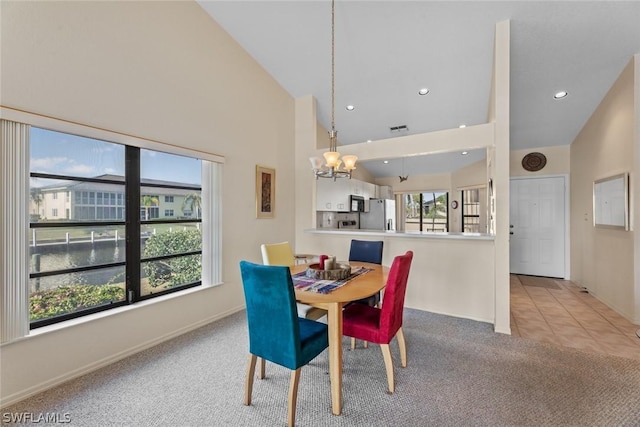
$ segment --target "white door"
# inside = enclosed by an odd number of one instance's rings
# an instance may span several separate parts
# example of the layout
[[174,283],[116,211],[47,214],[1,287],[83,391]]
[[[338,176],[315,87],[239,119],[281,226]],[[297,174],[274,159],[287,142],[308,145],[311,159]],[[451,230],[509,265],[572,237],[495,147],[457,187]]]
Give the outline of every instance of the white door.
[[543,177],[541,178],[511,179],[510,184],[510,273],[517,274],[564,278],[565,268],[565,177]]

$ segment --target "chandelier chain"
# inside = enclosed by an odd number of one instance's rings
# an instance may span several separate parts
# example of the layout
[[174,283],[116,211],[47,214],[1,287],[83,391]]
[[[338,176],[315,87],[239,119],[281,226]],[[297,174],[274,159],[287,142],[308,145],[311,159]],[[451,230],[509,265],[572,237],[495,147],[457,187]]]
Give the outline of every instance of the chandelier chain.
[[332,130],[335,130],[335,0],[332,0],[332,10],[331,33],[331,126]]

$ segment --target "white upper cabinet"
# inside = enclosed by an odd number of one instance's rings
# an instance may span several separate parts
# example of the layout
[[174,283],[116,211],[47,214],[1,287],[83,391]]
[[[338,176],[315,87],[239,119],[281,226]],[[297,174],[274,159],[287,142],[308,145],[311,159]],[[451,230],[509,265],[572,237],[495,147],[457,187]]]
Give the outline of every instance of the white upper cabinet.
[[367,202],[369,198],[376,198],[376,185],[371,183],[361,181],[354,179],[338,179],[336,180],[319,178],[316,182],[316,207],[317,211],[325,211],[346,212],[350,211],[350,195],[358,195],[363,197]]
[[393,190],[391,186],[378,186],[377,191],[378,189],[377,198],[384,199],[394,199],[394,197]]
[[350,206],[349,201],[349,196],[351,194],[351,186],[348,179],[338,179],[335,181],[331,179],[320,178],[316,180],[316,207],[317,211],[330,211],[345,212],[349,211]]

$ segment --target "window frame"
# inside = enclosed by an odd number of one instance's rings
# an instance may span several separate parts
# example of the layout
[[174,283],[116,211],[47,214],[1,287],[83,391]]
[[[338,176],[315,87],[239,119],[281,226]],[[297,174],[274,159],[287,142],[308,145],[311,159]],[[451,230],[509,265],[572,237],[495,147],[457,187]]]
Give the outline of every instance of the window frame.
[[[450,191],[446,190],[422,190],[420,191],[414,191],[401,193],[403,204],[402,210],[405,211],[404,218],[405,228],[406,230],[406,195],[419,195],[419,207],[420,205],[419,214],[419,232],[432,232],[436,233],[443,232],[448,232],[450,229],[450,225],[451,217],[449,207]],[[424,193],[443,193],[445,196],[445,204],[446,220],[444,223],[446,229],[442,231],[436,231],[424,230],[425,225],[429,225],[425,223],[424,200]]]
[[[177,220],[173,219],[155,219],[143,220],[135,214],[141,210],[141,188],[146,187],[165,189],[176,189],[203,192],[202,186],[171,184],[161,184],[145,182],[140,176],[141,162],[140,148],[125,145],[123,164],[125,168],[124,180],[110,178],[86,177],[28,171],[30,178],[52,179],[65,181],[117,185],[123,187],[125,218],[118,220],[98,220],[97,212],[92,221],[84,218],[70,222],[29,222],[29,231],[41,228],[54,228],[58,227],[73,228],[112,226],[120,226],[125,228],[126,241],[124,243],[125,261],[112,262],[37,272],[29,272],[29,280],[52,276],[88,272],[95,270],[124,267],[126,276],[124,300],[95,306],[38,320],[29,321],[30,330],[122,306],[127,305],[202,285],[202,279],[193,282],[147,294],[142,296],[141,275],[143,262],[159,261],[195,255],[202,257],[202,249],[198,250],[142,259],[142,255],[140,250],[142,239],[140,231],[143,224],[202,223],[202,218]],[[97,207],[98,199],[95,190],[83,190],[81,194],[74,197],[90,208]],[[117,207],[120,192],[102,191],[102,204],[106,203],[110,207]],[[160,197],[155,196],[159,202],[152,204],[158,209]],[[107,143],[116,143],[102,140]]]
[[[178,155],[197,158],[203,161],[202,180],[202,255],[202,288],[222,285],[222,187],[224,156],[211,152],[188,148],[183,142],[169,143],[117,132],[0,105],[0,124],[6,132],[6,143],[12,147],[1,163],[8,167],[0,169],[0,177],[15,184],[8,193],[14,202],[0,207],[0,215],[6,223],[5,231],[9,230],[10,239],[0,242],[6,254],[13,253],[11,257],[2,257],[6,269],[1,276],[7,279],[0,284],[2,295],[11,298],[4,310],[0,311],[0,322],[10,326],[0,329],[0,342],[4,344],[17,340],[30,334],[29,297],[29,266],[30,258],[28,253],[29,225],[29,207],[30,195],[28,182],[29,172],[29,143],[28,138],[31,126],[101,140]],[[71,194],[67,192],[65,200],[71,204]],[[69,209],[65,207],[65,217],[70,218]],[[65,322],[61,320],[58,327],[66,327]],[[43,207],[35,214],[44,215]],[[191,291],[180,288],[176,293]],[[136,310],[136,304],[131,304],[130,308]]]
[[[467,225],[475,226],[476,230],[468,232],[480,232],[480,205],[481,207],[480,198],[480,188],[470,188],[461,190],[461,220],[462,218],[461,231],[463,232],[467,232],[466,229]],[[477,194],[478,202],[466,202],[465,194],[474,190]],[[467,214],[467,207],[477,205],[478,214]],[[473,218],[477,219],[477,222],[468,224],[466,223],[467,218]]]

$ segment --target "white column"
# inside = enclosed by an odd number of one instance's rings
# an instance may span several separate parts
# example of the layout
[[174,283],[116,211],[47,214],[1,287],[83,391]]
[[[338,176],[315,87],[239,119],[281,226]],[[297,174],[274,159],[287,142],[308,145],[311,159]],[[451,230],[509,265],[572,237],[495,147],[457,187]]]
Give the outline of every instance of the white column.
[[29,279],[28,275],[29,257],[28,237],[29,223],[29,138],[30,126],[19,123],[0,120],[0,254],[1,267],[0,272],[0,342],[5,343],[27,335],[29,331]]

